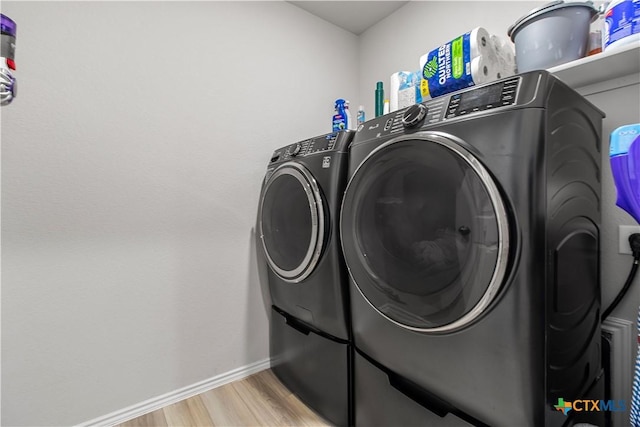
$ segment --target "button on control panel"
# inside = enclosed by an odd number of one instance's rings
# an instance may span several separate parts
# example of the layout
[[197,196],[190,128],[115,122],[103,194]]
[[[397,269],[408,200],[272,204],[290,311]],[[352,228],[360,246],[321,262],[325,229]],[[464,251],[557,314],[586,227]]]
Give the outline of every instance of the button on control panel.
[[293,156],[297,156],[300,152],[302,148],[302,145],[298,143],[291,147],[290,148],[290,155]]
[[385,123],[385,125],[383,131],[388,131],[392,127],[394,120],[393,118],[389,118]]
[[308,141],[304,141],[295,143],[285,147],[282,160],[292,159],[291,158],[303,156],[305,155],[308,149],[309,145]]
[[422,104],[414,104],[406,109],[403,115],[402,119],[403,127],[410,128],[418,126],[420,124],[427,114],[428,110],[426,106]]

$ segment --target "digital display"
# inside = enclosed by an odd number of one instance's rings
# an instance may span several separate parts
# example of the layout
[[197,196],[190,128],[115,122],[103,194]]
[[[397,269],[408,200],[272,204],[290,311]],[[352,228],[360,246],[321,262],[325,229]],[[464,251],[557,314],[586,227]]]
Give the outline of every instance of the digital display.
[[311,152],[321,151],[326,150],[329,146],[330,141],[331,143],[331,139],[319,139],[314,139],[312,147]]
[[501,84],[498,84],[476,89],[461,94],[458,110],[463,111],[470,110],[475,108],[497,103],[501,101],[503,85]]

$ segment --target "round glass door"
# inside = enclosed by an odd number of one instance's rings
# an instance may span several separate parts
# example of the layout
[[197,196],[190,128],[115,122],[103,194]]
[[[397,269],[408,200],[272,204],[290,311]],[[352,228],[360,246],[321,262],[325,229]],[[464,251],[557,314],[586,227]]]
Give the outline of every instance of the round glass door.
[[391,140],[373,151],[359,166],[348,185],[343,203],[341,222],[342,243],[346,262],[352,278],[363,297],[382,315],[400,326],[419,331],[442,332],[460,328],[480,316],[498,292],[505,274],[509,244],[506,210],[494,181],[480,162],[455,139],[440,134],[424,132]]
[[261,238],[268,263],[273,271],[285,280],[296,283],[307,277],[316,266],[323,246],[324,228],[324,218],[322,200],[316,181],[302,165],[295,163],[285,163],[277,168],[265,183],[260,208],[260,226]]

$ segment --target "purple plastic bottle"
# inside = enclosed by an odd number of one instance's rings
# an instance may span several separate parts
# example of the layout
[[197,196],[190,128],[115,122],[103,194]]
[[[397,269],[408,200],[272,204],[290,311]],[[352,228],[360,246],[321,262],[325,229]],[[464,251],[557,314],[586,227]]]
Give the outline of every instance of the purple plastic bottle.
[[627,212],[640,224],[640,124],[634,124],[618,128],[612,132],[610,142],[610,160],[612,172],[617,191],[617,199],[616,204]]
[[0,105],[6,105],[13,101],[16,95],[17,89],[16,81],[12,71],[16,70],[15,59],[16,33],[17,27],[15,22],[5,15],[0,14]]

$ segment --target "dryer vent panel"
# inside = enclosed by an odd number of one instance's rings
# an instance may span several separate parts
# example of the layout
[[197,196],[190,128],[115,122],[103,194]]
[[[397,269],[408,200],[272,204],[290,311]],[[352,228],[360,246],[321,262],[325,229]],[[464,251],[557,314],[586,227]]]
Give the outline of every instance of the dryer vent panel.
[[550,405],[556,404],[559,398],[569,401],[581,398],[601,373],[599,240],[601,191],[601,117],[599,112],[576,94],[560,83],[556,83],[548,100],[546,163],[547,243],[547,291],[546,295],[547,337],[547,400]]

